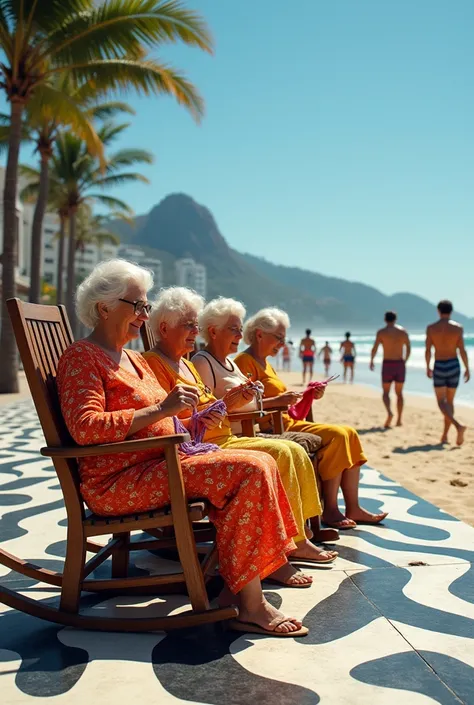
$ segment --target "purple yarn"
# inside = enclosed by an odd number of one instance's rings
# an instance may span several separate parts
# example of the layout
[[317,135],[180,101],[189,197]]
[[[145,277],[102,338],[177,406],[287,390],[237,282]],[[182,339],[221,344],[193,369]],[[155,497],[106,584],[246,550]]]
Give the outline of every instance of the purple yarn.
[[[227,413],[226,404],[219,399],[204,410],[200,412],[195,411],[191,417],[190,432],[192,440],[181,443],[179,449],[187,455],[203,454],[220,450],[219,446],[211,443],[204,443],[203,439],[206,429],[202,419],[207,416],[210,412],[218,412],[224,417]],[[176,433],[186,433],[188,432],[178,417],[174,416],[173,419]]]

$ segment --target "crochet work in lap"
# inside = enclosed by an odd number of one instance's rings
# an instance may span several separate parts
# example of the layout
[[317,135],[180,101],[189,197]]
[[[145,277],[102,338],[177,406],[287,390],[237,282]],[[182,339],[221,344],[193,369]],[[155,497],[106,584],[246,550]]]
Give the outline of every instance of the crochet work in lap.
[[[210,413],[215,412],[219,413],[223,418],[227,413],[227,409],[224,401],[218,400],[199,413],[195,410],[191,418],[190,429],[190,434],[193,440],[180,443],[179,450],[187,455],[192,455],[203,454],[220,450],[219,446],[211,443],[204,443],[203,439],[206,429],[203,419]],[[176,433],[186,433],[188,432],[178,417],[173,417],[174,425]]]

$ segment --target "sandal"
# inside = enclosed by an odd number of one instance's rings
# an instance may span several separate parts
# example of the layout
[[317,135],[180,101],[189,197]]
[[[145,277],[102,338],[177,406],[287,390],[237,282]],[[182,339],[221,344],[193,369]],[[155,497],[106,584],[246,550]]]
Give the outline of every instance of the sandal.
[[323,564],[321,565],[333,563],[337,557],[338,557],[339,553],[335,551],[326,551],[330,554],[334,554],[329,558],[325,559],[307,558],[294,556],[290,555],[289,560],[290,563],[299,563],[316,564],[314,565]]
[[309,588],[314,582],[300,583],[293,583],[287,582],[273,578],[267,577],[262,581],[279,586],[291,588]]
[[308,628],[303,626],[298,630],[290,632],[276,632],[275,630],[281,623],[294,621],[290,618],[285,618],[276,622],[273,629],[265,629],[254,623],[240,621],[237,619],[229,621],[229,628],[235,631],[277,637],[301,637],[306,636],[309,632]]

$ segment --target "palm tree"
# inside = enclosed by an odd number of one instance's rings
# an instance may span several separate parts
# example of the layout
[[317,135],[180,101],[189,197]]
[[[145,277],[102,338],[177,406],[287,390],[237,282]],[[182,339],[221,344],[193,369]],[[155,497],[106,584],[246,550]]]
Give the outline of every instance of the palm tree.
[[[136,149],[122,149],[106,159],[105,169],[101,168],[100,162],[89,153],[85,142],[70,132],[62,132],[57,136],[53,153],[50,177],[51,191],[51,200],[64,216],[64,225],[67,221],[69,233],[68,242],[66,307],[73,327],[75,319],[74,301],[75,259],[78,237],[78,210],[85,204],[99,203],[125,218],[132,218],[133,210],[124,202],[102,192],[110,188],[139,181],[149,183],[142,174],[132,171],[122,171],[136,164],[152,163],[153,157],[148,151]],[[128,124],[105,123],[97,133],[104,146],[108,146],[127,128]],[[23,197],[32,198],[39,190],[39,171],[27,167],[24,171],[31,180],[30,185],[23,190]],[[62,272],[62,261],[58,265]]]
[[50,0],[42,2],[35,0],[0,0],[0,45],[4,60],[0,64],[0,84],[10,104],[10,131],[3,203],[2,307],[0,393],[18,391],[16,347],[5,303],[6,299],[16,295],[15,270],[17,246],[16,213],[15,209],[23,111],[35,93],[47,88],[53,76],[70,72],[72,83],[94,82],[104,85],[106,77],[111,90],[134,88],[137,92],[173,95],[179,103],[186,107],[199,119],[203,111],[203,103],[192,84],[179,72],[145,56],[145,48],[159,47],[166,42],[182,42],[211,52],[212,42],[205,24],[198,14],[186,9],[179,0]]

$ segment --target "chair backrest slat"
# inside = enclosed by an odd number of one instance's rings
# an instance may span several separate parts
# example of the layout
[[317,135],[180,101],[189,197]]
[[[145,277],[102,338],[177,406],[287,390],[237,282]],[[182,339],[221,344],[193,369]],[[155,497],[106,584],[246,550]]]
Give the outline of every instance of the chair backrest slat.
[[140,331],[143,345],[146,352],[153,348],[156,344],[156,337],[153,330],[148,321],[145,321],[141,327]]
[[53,447],[72,443],[61,413],[56,385],[56,376],[59,359],[64,350],[74,341],[63,306],[47,306],[22,302],[18,299],[9,299],[7,304],[21,358],[32,396],[47,443]]

